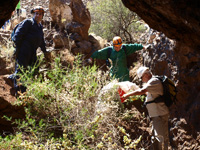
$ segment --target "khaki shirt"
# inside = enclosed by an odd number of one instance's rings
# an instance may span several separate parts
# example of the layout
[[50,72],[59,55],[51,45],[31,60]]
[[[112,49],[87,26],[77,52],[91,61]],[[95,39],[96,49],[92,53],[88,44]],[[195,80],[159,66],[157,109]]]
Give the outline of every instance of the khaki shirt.
[[[145,89],[148,91],[147,94],[146,101],[144,102],[148,102],[153,100],[157,97],[161,95],[163,95],[163,88],[162,84],[160,80],[154,76],[146,83],[146,85],[142,88]],[[164,102],[159,102],[161,103],[151,103],[146,105],[150,117],[154,117],[161,116],[165,115],[169,113],[168,107],[166,106]]]

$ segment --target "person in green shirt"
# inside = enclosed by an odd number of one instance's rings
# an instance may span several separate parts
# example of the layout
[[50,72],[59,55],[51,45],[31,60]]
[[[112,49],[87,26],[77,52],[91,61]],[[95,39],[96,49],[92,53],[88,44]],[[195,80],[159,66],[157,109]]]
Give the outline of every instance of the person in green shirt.
[[[94,52],[88,60],[91,63],[94,58],[98,59],[102,59],[107,60],[105,59],[110,58],[112,61],[112,66],[110,72],[110,76],[115,78],[119,79],[120,82],[125,81],[130,81],[129,74],[129,70],[127,66],[127,56],[130,55],[139,50],[143,49],[145,48],[141,45],[143,44],[122,44],[122,40],[121,37],[117,36],[113,38],[113,46],[111,47],[106,47],[97,51]],[[108,52],[110,48],[112,49],[110,55],[111,56],[107,56],[110,54]],[[125,51],[124,49],[126,49],[126,53]]]
[[21,7],[20,0],[16,7],[17,13],[17,15],[19,18],[20,14]]

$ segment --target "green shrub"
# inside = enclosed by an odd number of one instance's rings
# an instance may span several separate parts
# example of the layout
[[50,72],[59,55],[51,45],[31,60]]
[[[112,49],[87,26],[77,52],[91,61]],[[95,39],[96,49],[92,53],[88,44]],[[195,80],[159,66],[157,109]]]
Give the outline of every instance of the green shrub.
[[[98,99],[98,96],[103,86],[107,85],[110,81],[107,80],[107,71],[106,73],[99,70],[96,65],[91,66],[81,66],[81,62],[79,58],[75,61],[72,69],[62,67],[59,58],[56,58],[52,69],[34,76],[34,68],[24,72],[20,76],[20,80],[27,88],[27,92],[21,95],[16,103],[16,104],[25,106],[26,118],[14,121],[17,125],[16,133],[6,138],[0,138],[0,144],[3,143],[0,148],[7,149],[18,149],[22,150],[31,149],[40,149],[44,150],[49,149],[67,149],[71,150],[80,149],[120,149],[125,146],[130,148],[132,140],[128,136],[125,129],[123,129],[117,125],[119,118],[118,110],[119,106],[113,99],[116,93],[109,93],[109,95],[102,99]],[[108,109],[109,111],[104,113],[97,111],[97,107],[103,102],[103,109]],[[127,137],[125,140],[126,144],[121,140],[124,135],[125,132]],[[40,65],[42,62],[42,56],[39,63]],[[127,140],[131,141],[127,144]]]
[[100,0],[102,1],[96,0],[94,0],[90,2],[89,1],[87,6],[91,14],[91,20],[92,18],[91,26],[89,32],[94,33],[110,41],[111,41],[113,37],[117,35],[122,37],[122,39],[126,42],[134,42],[136,37],[137,39],[139,33],[144,31],[141,25],[141,21],[139,24],[138,22],[140,19],[137,14],[131,11],[123,5],[122,1],[116,0]]

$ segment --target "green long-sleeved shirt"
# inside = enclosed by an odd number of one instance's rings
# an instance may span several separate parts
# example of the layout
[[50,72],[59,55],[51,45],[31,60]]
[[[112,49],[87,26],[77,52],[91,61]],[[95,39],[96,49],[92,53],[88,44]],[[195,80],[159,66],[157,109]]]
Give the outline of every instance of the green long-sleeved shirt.
[[[132,54],[133,53],[138,50],[140,50],[144,47],[140,44],[123,44],[120,51],[115,51],[113,47],[110,55],[110,59],[112,60],[113,65],[110,72],[111,77],[115,77],[116,78],[120,80],[118,81],[128,81],[130,80],[129,75],[129,69],[127,67],[127,56]],[[101,59],[105,59],[105,61],[108,57],[108,51],[110,48],[111,47],[107,47],[93,53],[91,57],[94,58]],[[124,49],[124,45],[126,48],[126,54],[124,50]]]

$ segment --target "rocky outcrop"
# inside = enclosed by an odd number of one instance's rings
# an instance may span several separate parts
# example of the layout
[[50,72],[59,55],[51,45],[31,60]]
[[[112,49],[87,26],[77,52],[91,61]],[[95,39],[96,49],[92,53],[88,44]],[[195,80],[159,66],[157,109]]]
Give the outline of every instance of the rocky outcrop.
[[[200,79],[199,74],[200,76],[200,61],[199,46],[200,34],[199,21],[200,15],[199,4],[194,1],[187,3],[185,0],[184,2],[168,0],[164,2],[162,1],[153,1],[145,0],[141,1],[131,0],[122,0],[126,7],[135,12],[146,21],[150,27],[163,32],[167,36],[172,39],[174,39],[173,43],[173,47],[168,46],[168,48],[164,49],[159,45],[159,41],[163,41],[167,45],[167,41],[161,35],[160,39],[156,39],[157,45],[157,53],[154,52],[154,56],[150,56],[155,50],[155,46],[145,57],[144,64],[152,68],[153,72],[165,74],[174,77],[174,80],[177,80],[177,85],[179,88],[179,100],[182,104],[189,105],[199,100]],[[174,68],[176,71],[177,76],[174,76],[174,72],[169,66],[175,64],[176,64]],[[162,59],[170,60],[170,62],[168,61],[163,62]],[[172,53],[169,58],[168,52]],[[159,53],[162,53],[162,56],[159,56]],[[187,108],[188,111],[190,108]],[[159,68],[159,72],[157,71]]]
[[166,36],[172,39],[176,39],[176,41],[181,41],[179,42],[184,43],[190,47],[195,47],[199,49],[200,47],[199,41],[200,39],[200,30],[199,26],[200,10],[200,5],[199,1],[194,0],[194,1],[187,0],[183,1],[179,0],[176,1],[172,0],[159,1],[153,0],[122,0],[122,1],[126,7],[127,7],[132,11],[136,12],[150,27],[157,30],[158,31],[165,33]]
[[17,4],[18,4],[19,0],[9,0],[7,1],[1,1],[0,10],[0,27],[2,27],[6,21],[10,19],[11,17],[12,12],[14,11]]
[[[199,24],[200,12],[199,7],[200,3],[197,1],[178,1],[168,0],[164,1],[146,0],[122,0],[125,6],[127,7],[132,11],[136,12],[151,28],[155,29],[160,32],[153,33],[149,33],[154,37],[150,46],[143,54],[143,65],[149,66],[154,74],[163,74],[167,75],[172,78],[175,82],[178,89],[178,93],[177,97],[178,101],[174,107],[170,109],[171,117],[173,119],[173,123],[171,129],[173,136],[176,136],[172,142],[174,147],[178,147],[182,150],[180,143],[186,147],[195,140],[199,141],[199,137],[197,133],[199,133],[200,129],[200,123],[199,119],[200,97],[200,55],[199,51],[200,47],[199,40],[200,42],[200,31]],[[185,130],[191,135],[189,141],[187,136],[183,136],[183,132],[181,132]],[[177,130],[177,125],[180,122],[183,129],[184,130]],[[184,124],[178,120],[183,120],[180,118],[184,118]],[[198,149],[197,146],[193,149]]]
[[[21,119],[25,118],[25,112],[23,106],[18,106],[10,104],[12,103],[11,100],[14,100],[13,96],[10,95],[10,91],[7,91],[7,89],[8,89],[12,90],[12,86],[7,85],[2,82],[4,82],[9,79],[4,78],[3,79],[1,75],[0,77],[0,84],[1,82],[0,90],[1,92],[5,92],[4,93],[3,97],[1,94],[0,101],[1,104],[0,109],[0,132],[2,136],[3,134],[3,132],[8,132],[8,131],[12,132],[13,131],[13,127],[17,125],[14,124],[16,119]],[[6,85],[8,87],[3,87],[2,89],[2,85]],[[11,101],[5,101],[9,99]]]
[[88,40],[88,32],[91,22],[91,17],[89,12],[88,9],[87,10],[85,6],[82,1],[83,0],[72,0],[71,5],[70,5],[72,10],[73,16],[73,22],[70,22],[72,23],[67,25],[67,29],[69,32],[70,33],[78,33],[83,39],[84,40]]
[[49,3],[49,10],[51,15],[52,21],[52,22],[56,24],[62,29],[64,29],[66,25],[67,24],[72,22],[73,18],[72,10],[69,5],[70,5],[70,1],[54,0],[50,0]]
[[[53,24],[55,24],[57,29],[57,36],[54,36],[53,39],[54,43],[54,47],[57,48],[65,47],[69,49],[71,44],[70,44],[70,42],[75,41],[75,47],[70,50],[75,54],[80,53],[87,53],[91,51],[91,43],[88,42],[88,31],[91,23],[91,19],[89,11],[86,8],[81,0],[54,0],[50,0],[49,3],[49,8],[52,19]],[[69,44],[66,45],[66,43],[69,43]]]
[[14,97],[15,91],[13,87],[13,83],[10,79],[6,78],[8,77],[7,73],[8,75],[11,71],[7,63],[5,58],[0,58],[0,97],[0,104],[1,102],[0,109],[0,132],[3,136],[3,132],[13,131],[13,127],[16,125],[12,124],[15,122],[15,119],[21,119],[25,117],[25,112],[23,106],[21,106],[13,105],[13,104],[16,100],[15,95]]
[[[49,39],[53,39],[53,47],[56,48],[64,48],[68,49],[75,55],[80,54],[84,54],[84,58],[82,59],[86,59],[90,57],[93,52],[106,46],[105,44],[107,41],[102,39],[102,38],[95,35],[88,35],[88,31],[91,23],[91,19],[89,11],[86,8],[82,0],[57,0],[59,1],[54,0],[50,0],[49,3],[49,10],[52,17],[52,22],[55,26],[55,30],[53,34]],[[97,60],[96,64],[102,68],[103,70],[107,69],[105,65],[105,60]]]
[[[136,69],[142,65],[148,66],[154,75],[166,75],[174,81],[176,85],[178,90],[176,103],[170,107],[170,144],[173,148],[178,149],[182,149],[182,147],[190,149],[193,147],[193,149],[199,149],[198,145],[196,145],[196,141],[199,141],[200,136],[199,135],[199,118],[200,110],[199,95],[197,88],[199,83],[194,81],[199,79],[199,72],[196,68],[197,66],[195,65],[190,69],[192,76],[187,74],[181,73],[181,67],[187,66],[188,61],[186,57],[184,60],[176,59],[180,56],[175,53],[177,48],[185,51],[190,50],[183,45],[179,45],[176,40],[170,39],[164,35],[165,34],[151,29],[151,37],[148,42],[149,44],[147,49],[140,51],[140,55],[142,56],[141,60],[141,64],[137,64],[137,66],[131,70],[131,74],[133,74],[133,82],[137,83],[138,79],[134,74],[136,74]],[[195,57],[191,57],[193,61],[198,59]],[[185,73],[187,72],[186,69],[184,69]],[[183,83],[187,81],[187,84]],[[180,62],[182,64],[180,67]]]

